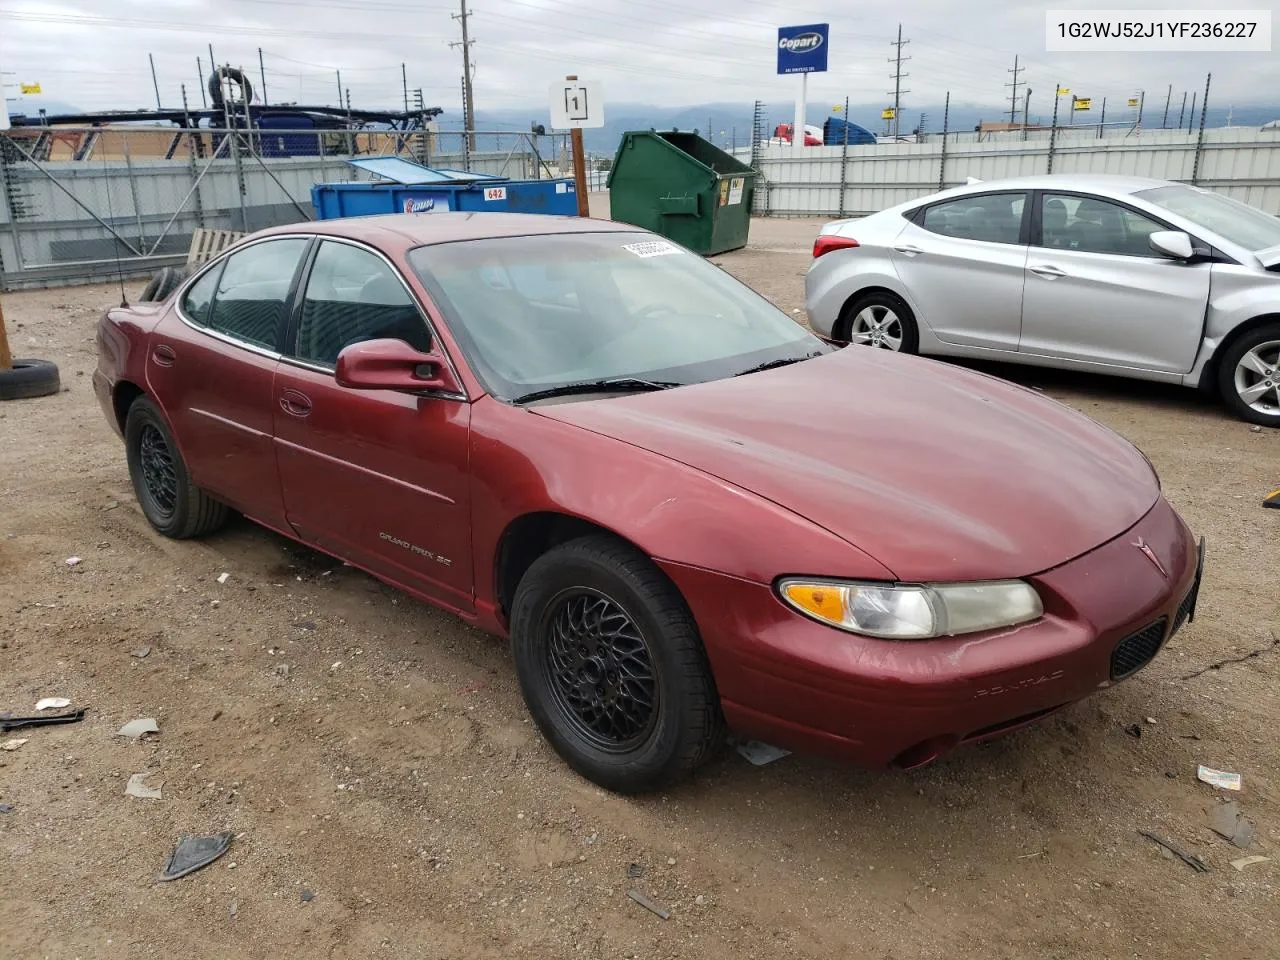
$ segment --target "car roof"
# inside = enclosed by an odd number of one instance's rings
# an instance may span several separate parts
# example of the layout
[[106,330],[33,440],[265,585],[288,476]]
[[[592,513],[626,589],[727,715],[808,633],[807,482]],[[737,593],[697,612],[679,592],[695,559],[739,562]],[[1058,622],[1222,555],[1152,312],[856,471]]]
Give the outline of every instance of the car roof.
[[274,227],[258,232],[255,237],[283,234],[309,233],[358,240],[387,251],[405,251],[421,245],[491,238],[608,232],[642,232],[641,228],[609,221],[576,217],[488,212],[444,212],[440,213],[398,213],[305,222]]
[[930,196],[929,200],[945,196],[961,196],[972,193],[1002,190],[1030,190],[1034,189],[1075,191],[1117,196],[1126,195],[1153,188],[1174,185],[1174,181],[1116,175],[1092,174],[1044,174],[1038,175],[981,181],[949,189]]

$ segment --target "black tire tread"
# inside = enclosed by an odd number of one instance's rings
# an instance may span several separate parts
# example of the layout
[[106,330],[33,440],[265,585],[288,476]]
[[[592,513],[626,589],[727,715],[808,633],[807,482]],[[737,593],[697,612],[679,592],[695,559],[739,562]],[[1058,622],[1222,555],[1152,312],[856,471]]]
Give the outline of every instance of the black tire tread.
[[163,535],[172,539],[190,539],[200,537],[213,532],[225,524],[231,512],[229,507],[213,498],[202,489],[193,483],[168,425],[155,403],[144,395],[135,399],[126,417],[126,440],[131,436],[129,425],[136,416],[146,416],[161,430],[174,455],[175,470],[178,476],[179,498],[187,500],[185,512],[180,506],[181,522],[165,530],[151,523]]
[[1234,371],[1240,357],[1255,344],[1265,340],[1280,339],[1280,323],[1268,323],[1254,328],[1234,338],[1226,347],[1217,366],[1216,384],[1218,393],[1225,406],[1236,416],[1244,421],[1268,427],[1280,428],[1280,416],[1268,416],[1255,411],[1241,400],[1236,392],[1234,382]]
[[62,389],[58,367],[50,361],[38,359],[13,359],[11,369],[0,371],[0,401],[6,400],[29,399],[47,396],[57,393]]
[[[687,705],[690,722],[678,754],[667,766],[661,775],[639,788],[610,787],[621,792],[642,792],[659,788],[689,777],[713,755],[724,740],[725,725],[708,660],[692,615],[678,591],[647,557],[628,544],[606,534],[593,534],[562,543],[536,560],[526,573],[521,587],[541,570],[574,556],[612,568],[618,574],[632,581],[632,586],[649,607],[649,614],[657,621],[670,648],[678,670],[694,681],[692,702]],[[512,623],[516,624],[524,596],[518,587],[512,613]],[[513,645],[519,641],[512,630]]]

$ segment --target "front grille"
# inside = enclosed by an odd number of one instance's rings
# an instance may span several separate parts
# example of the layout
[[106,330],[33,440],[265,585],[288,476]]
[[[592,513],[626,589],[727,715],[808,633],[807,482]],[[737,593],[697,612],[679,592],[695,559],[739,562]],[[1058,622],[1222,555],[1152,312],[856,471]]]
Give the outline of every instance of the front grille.
[[1175,615],[1170,636],[1174,633],[1186,622],[1191,610],[1195,596],[1195,588],[1194,584],[1183,599]]
[[1152,660],[1161,647],[1165,636],[1167,619],[1162,617],[1155,622],[1121,640],[1112,653],[1110,664],[1110,676],[1113,681],[1120,680],[1133,674]]

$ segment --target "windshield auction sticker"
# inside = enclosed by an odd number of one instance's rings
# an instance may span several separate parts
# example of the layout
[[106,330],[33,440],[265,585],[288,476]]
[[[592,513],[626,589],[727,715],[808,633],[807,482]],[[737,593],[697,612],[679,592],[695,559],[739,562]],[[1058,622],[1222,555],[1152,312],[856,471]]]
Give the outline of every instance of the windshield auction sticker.
[[623,249],[639,257],[644,258],[674,254],[678,254],[681,249],[673,245],[662,241],[650,241],[623,245]]

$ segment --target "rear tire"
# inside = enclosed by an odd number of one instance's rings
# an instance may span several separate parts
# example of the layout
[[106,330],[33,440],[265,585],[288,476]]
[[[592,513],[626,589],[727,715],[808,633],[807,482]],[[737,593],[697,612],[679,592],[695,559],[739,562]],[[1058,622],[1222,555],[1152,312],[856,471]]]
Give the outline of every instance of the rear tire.
[[13,359],[11,369],[0,371],[0,401],[42,397],[58,393],[61,389],[59,371],[56,365],[49,361],[38,359]]
[[228,507],[212,498],[193,483],[170,430],[157,406],[148,398],[140,397],[132,403],[126,418],[125,437],[127,460],[134,491],[144,515],[156,531],[171,539],[186,539],[210,533],[224,524],[230,512]]
[[833,332],[833,339],[857,345],[866,345],[903,353],[916,354],[920,348],[917,322],[909,306],[899,297],[886,291],[872,291],[848,301]]
[[1280,324],[1268,324],[1246,332],[1229,344],[1218,365],[1218,390],[1225,404],[1238,418],[1267,427],[1280,428]]
[[539,729],[566,763],[585,778],[612,791],[631,794],[654,790],[691,775],[723,740],[723,722],[717,693],[695,623],[681,595],[646,556],[608,536],[592,535],[557,546],[535,561],[521,580],[512,605],[511,632],[515,666],[524,699]]
[[144,290],[140,298],[140,302],[161,302],[167,299],[181,284],[185,276],[185,271],[175,267],[164,267],[155,274]]

